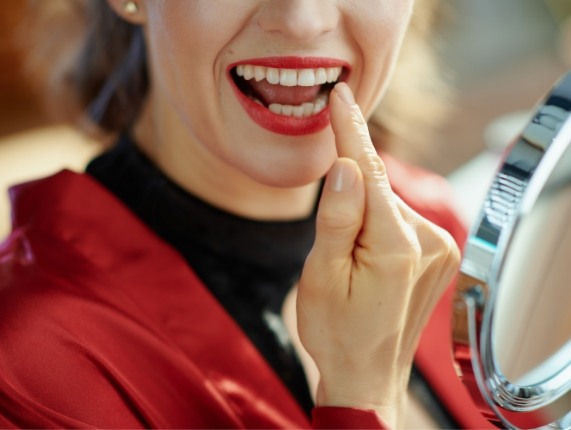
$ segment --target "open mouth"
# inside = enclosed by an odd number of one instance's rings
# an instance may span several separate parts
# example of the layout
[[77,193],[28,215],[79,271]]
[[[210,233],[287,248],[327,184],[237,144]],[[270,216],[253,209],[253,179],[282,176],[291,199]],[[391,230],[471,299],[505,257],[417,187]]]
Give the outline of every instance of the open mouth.
[[274,114],[287,117],[302,118],[307,118],[320,113],[327,108],[330,92],[336,83],[345,79],[348,72],[345,66],[292,69],[286,68],[278,68],[249,64],[241,64],[234,67],[229,71],[236,86],[242,94],[257,104],[263,106]]

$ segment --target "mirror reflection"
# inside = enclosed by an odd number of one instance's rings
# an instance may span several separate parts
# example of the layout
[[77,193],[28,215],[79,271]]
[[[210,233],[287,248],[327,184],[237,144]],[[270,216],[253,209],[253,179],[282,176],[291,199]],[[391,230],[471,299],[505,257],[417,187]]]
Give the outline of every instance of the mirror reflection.
[[[554,169],[533,206],[522,217],[517,227],[517,234],[512,238],[499,281],[503,287],[498,290],[492,340],[499,367],[507,379],[522,385],[539,383],[559,372],[567,365],[571,356],[571,313],[568,308],[571,301],[571,289],[569,285],[569,258],[571,251],[571,151],[566,150]],[[563,123],[568,113],[557,106],[547,106],[542,109],[521,136],[529,145],[525,154],[519,152],[510,156],[513,160],[516,156],[523,164],[541,156],[547,142],[551,142]]]
[[571,243],[571,72],[561,80],[536,110],[532,119],[508,151],[490,187],[478,219],[471,231],[466,247],[454,303],[454,351],[460,374],[485,416],[498,426],[512,428],[571,428],[571,323],[569,278]]
[[493,345],[499,367],[508,380],[524,385],[539,383],[560,371],[567,365],[571,354],[571,313],[568,308],[571,301],[571,289],[569,285],[569,258],[571,252],[571,158],[569,151],[558,168],[568,175],[561,183],[556,182],[545,188],[531,212],[520,222],[518,234],[514,237],[503,271],[502,281],[503,288],[498,292],[495,324],[493,330]]

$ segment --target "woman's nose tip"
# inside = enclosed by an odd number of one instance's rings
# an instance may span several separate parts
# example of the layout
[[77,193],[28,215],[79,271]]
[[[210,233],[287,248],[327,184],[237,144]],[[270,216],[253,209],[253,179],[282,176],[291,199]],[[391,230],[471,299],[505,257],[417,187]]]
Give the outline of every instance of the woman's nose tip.
[[262,11],[258,19],[258,23],[263,30],[269,32],[279,33],[285,37],[302,41],[314,39],[324,33],[331,31],[337,26],[338,20],[338,13],[334,4],[331,0],[270,0]]

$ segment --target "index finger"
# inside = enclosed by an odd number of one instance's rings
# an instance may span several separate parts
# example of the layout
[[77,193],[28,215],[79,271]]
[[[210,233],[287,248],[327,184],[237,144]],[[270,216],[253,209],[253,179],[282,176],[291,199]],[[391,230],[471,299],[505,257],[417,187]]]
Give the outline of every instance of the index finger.
[[337,151],[339,156],[353,159],[358,163],[364,179],[366,195],[366,208],[364,226],[365,231],[372,230],[373,238],[379,239],[384,232],[379,230],[386,230],[380,225],[385,225],[389,228],[395,228],[393,223],[378,222],[381,220],[394,219],[400,220],[401,216],[385,170],[385,166],[378,154],[371,140],[367,124],[358,105],[356,104],[350,89],[345,83],[339,83],[335,87],[330,96],[331,123],[334,132]]

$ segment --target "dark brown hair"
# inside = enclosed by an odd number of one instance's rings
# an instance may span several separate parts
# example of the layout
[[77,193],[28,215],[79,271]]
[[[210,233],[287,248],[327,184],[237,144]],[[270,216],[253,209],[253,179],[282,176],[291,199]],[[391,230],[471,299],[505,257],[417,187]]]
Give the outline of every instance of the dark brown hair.
[[[72,82],[82,104],[86,108],[89,119],[106,130],[120,130],[130,126],[137,116],[148,90],[148,80],[146,50],[142,27],[132,25],[121,19],[110,9],[105,1],[90,1],[88,15],[90,17],[86,41],[77,59],[76,66],[72,76]],[[103,34],[107,43],[101,43]]]
[[91,122],[103,131],[110,132],[127,129],[134,122],[145,99],[149,86],[145,42],[141,27],[129,24],[114,13],[105,0],[28,0],[31,8],[32,22],[26,24],[31,28],[36,29],[30,38],[30,71],[40,90],[45,91],[48,108],[54,118],[86,123]]
[[[141,27],[130,24],[116,15],[104,0],[29,0],[35,17],[34,28],[38,29],[31,40],[37,41],[33,49],[32,62],[40,87],[48,89],[49,109],[57,115],[73,122],[90,123],[105,132],[118,132],[130,127],[137,117],[147,94],[149,84],[145,43]],[[371,118],[370,127],[375,142],[384,148],[402,154],[416,154],[435,128],[435,118],[442,109],[441,97],[443,88],[438,85],[438,70],[429,41],[435,22],[436,10],[440,0],[423,0],[417,3],[393,80],[378,110]],[[66,29],[62,35],[47,29]]]

